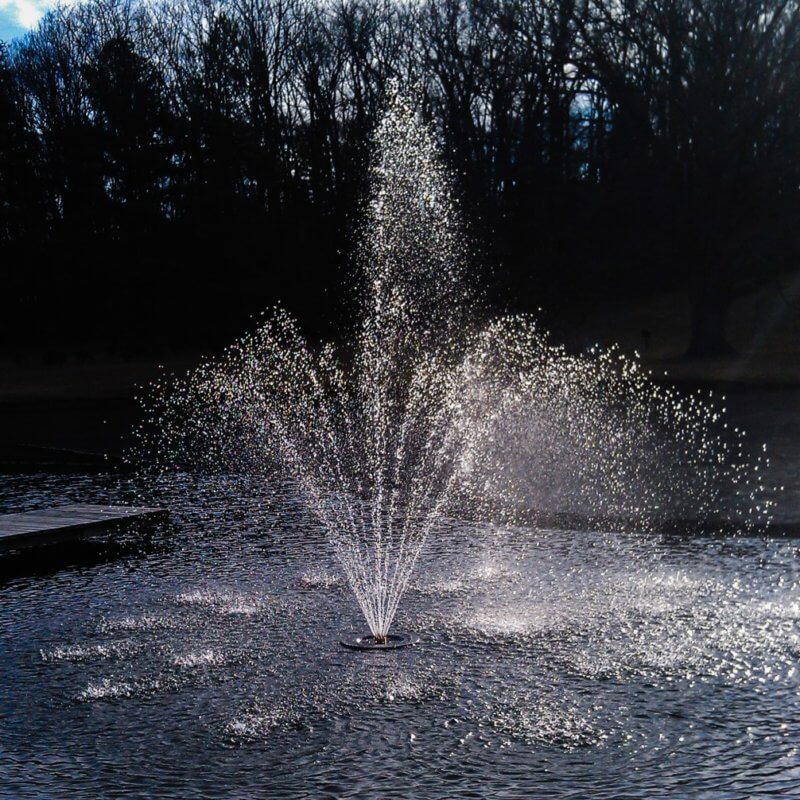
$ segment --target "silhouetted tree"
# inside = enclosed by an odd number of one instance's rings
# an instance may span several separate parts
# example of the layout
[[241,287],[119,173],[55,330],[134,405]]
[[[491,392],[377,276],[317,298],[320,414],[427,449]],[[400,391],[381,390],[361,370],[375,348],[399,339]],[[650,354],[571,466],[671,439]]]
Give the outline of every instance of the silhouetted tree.
[[622,5],[595,1],[584,29],[587,60],[595,77],[605,88],[614,112],[609,169],[629,184],[648,181],[665,195],[653,212],[669,217],[672,236],[682,244],[676,257],[688,260],[694,295],[690,353],[709,356],[730,349],[723,334],[727,311],[734,297],[753,290],[785,268],[796,251],[797,235],[789,232],[788,219],[797,219],[797,191],[786,182],[797,180],[798,113],[794,103],[800,86],[800,14],[794,2],[766,0],[631,0]]
[[160,221],[164,210],[164,190],[171,177],[169,161],[171,125],[165,107],[160,77],[151,64],[134,52],[132,42],[127,37],[115,37],[105,42],[97,54],[84,68],[88,99],[91,107],[96,140],[102,156],[102,176],[106,194],[112,204],[115,230],[136,237],[147,236]]
[[28,239],[43,232],[46,220],[42,184],[39,144],[31,123],[23,94],[20,90],[16,74],[9,61],[7,47],[0,41],[0,241],[11,242]]
[[694,301],[690,352],[699,356],[726,351],[725,318],[733,300],[797,264],[800,186],[800,7],[797,0],[290,0],[90,0],[48,13],[36,29],[0,53],[0,256],[13,257],[27,240],[36,265],[17,288],[57,311],[67,295],[73,304],[92,303],[102,290],[109,325],[148,335],[133,325],[145,303],[154,338],[162,327],[193,330],[212,313],[220,327],[281,298],[314,321],[328,313],[327,294],[342,283],[337,271],[349,220],[363,189],[364,155],[391,79],[420,87],[423,111],[438,127],[498,264],[499,301],[529,307],[559,296],[588,303],[617,292],[653,287],[690,290]]

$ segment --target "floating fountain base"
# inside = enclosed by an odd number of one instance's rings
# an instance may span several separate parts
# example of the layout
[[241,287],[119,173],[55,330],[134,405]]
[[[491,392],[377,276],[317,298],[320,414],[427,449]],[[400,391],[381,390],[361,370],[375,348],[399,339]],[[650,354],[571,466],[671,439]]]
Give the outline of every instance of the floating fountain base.
[[350,649],[366,651],[382,651],[398,649],[415,645],[419,642],[419,638],[414,636],[401,634],[389,634],[381,641],[377,640],[372,634],[357,636],[341,640],[340,644],[345,647]]

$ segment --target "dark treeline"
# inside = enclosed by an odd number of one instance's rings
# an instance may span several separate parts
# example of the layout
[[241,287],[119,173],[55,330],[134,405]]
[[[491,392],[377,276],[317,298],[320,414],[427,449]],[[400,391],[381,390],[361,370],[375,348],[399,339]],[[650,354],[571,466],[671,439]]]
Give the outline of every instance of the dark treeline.
[[260,0],[94,1],[50,12],[33,32],[0,50],[0,252],[3,274],[3,342],[9,349],[36,342],[67,346],[223,341],[241,329],[249,315],[280,299],[316,333],[330,328],[341,298],[352,214],[363,191],[365,149],[392,79],[418,87],[461,180],[467,206],[494,268],[494,300],[520,309],[601,301],[618,293],[686,287],[695,299],[691,349],[701,354],[724,350],[723,323],[731,301],[796,264],[800,215],[800,3],[777,0]]

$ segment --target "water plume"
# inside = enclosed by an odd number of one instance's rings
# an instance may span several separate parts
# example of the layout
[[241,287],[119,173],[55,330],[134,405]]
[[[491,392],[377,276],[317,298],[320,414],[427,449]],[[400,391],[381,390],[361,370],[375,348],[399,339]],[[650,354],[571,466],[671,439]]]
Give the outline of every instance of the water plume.
[[741,438],[728,439],[714,403],[656,386],[638,363],[612,348],[574,355],[553,344],[533,319],[521,316],[490,319],[469,276],[470,254],[451,175],[440,158],[435,137],[410,98],[396,91],[377,130],[356,255],[359,273],[358,320],[351,335],[352,353],[348,360],[331,345],[312,346],[289,314],[278,308],[266,315],[260,327],[237,342],[218,360],[205,362],[182,381],[157,384],[147,404],[148,422],[140,431],[140,450],[156,457],[161,465],[280,476],[290,482],[325,532],[376,641],[387,637],[424,542],[432,535],[444,536],[457,519],[535,520],[563,513],[589,520],[626,520],[642,530],[656,529],[670,513],[701,520],[724,512],[720,484],[740,493],[731,513],[743,526],[770,515],[760,478],[742,451]]

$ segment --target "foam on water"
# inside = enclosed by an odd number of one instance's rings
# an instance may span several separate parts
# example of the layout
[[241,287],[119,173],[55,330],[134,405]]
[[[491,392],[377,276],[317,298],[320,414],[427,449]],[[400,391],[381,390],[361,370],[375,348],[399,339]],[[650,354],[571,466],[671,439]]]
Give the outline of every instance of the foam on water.
[[382,699],[386,702],[392,703],[397,702],[418,702],[424,699],[425,695],[425,686],[419,682],[405,675],[394,675],[382,682]]
[[225,729],[226,734],[234,740],[258,740],[268,738],[277,732],[297,729],[303,723],[303,717],[299,710],[279,704],[273,707],[260,704],[258,708],[242,713],[229,721]]
[[342,581],[340,577],[333,573],[317,567],[312,567],[303,571],[299,578],[300,585],[306,588],[317,589],[330,589],[337,588],[342,585]]
[[509,637],[516,638],[529,635],[542,630],[549,630],[558,627],[558,618],[553,613],[551,608],[529,604],[524,607],[510,608],[506,606],[498,608],[484,608],[465,621],[465,626],[471,630],[488,636]]
[[41,649],[40,653],[43,661],[61,661],[80,662],[96,660],[106,660],[127,658],[142,649],[140,644],[132,641],[113,641],[94,644],[77,644],[60,646],[46,651]]
[[251,616],[259,613],[267,606],[264,598],[247,595],[237,591],[210,589],[203,588],[182,592],[176,595],[175,602],[182,605],[195,606],[209,609],[219,614],[240,615]]
[[511,689],[504,699],[486,708],[480,718],[481,737],[501,737],[506,745],[514,741],[522,741],[529,744],[548,745],[571,749],[588,745],[597,745],[609,737],[610,732],[599,724],[596,719],[601,708],[591,703],[581,703],[577,697],[570,696],[566,693],[551,690],[544,694]]
[[134,684],[126,681],[114,681],[108,678],[104,678],[97,681],[90,682],[80,696],[84,700],[98,700],[122,698],[133,696],[136,690]]
[[123,677],[105,677],[90,681],[86,687],[79,695],[79,700],[87,702],[125,700],[150,696],[169,691],[174,691],[182,685],[179,680],[173,676],[167,675],[157,676]]
[[103,619],[100,624],[100,631],[105,632],[134,631],[154,631],[174,629],[180,627],[181,621],[170,615],[148,612],[138,616],[128,615],[113,618]]
[[188,668],[214,666],[221,666],[225,664],[227,660],[225,654],[211,648],[207,648],[202,650],[174,655],[171,662],[175,666]]

